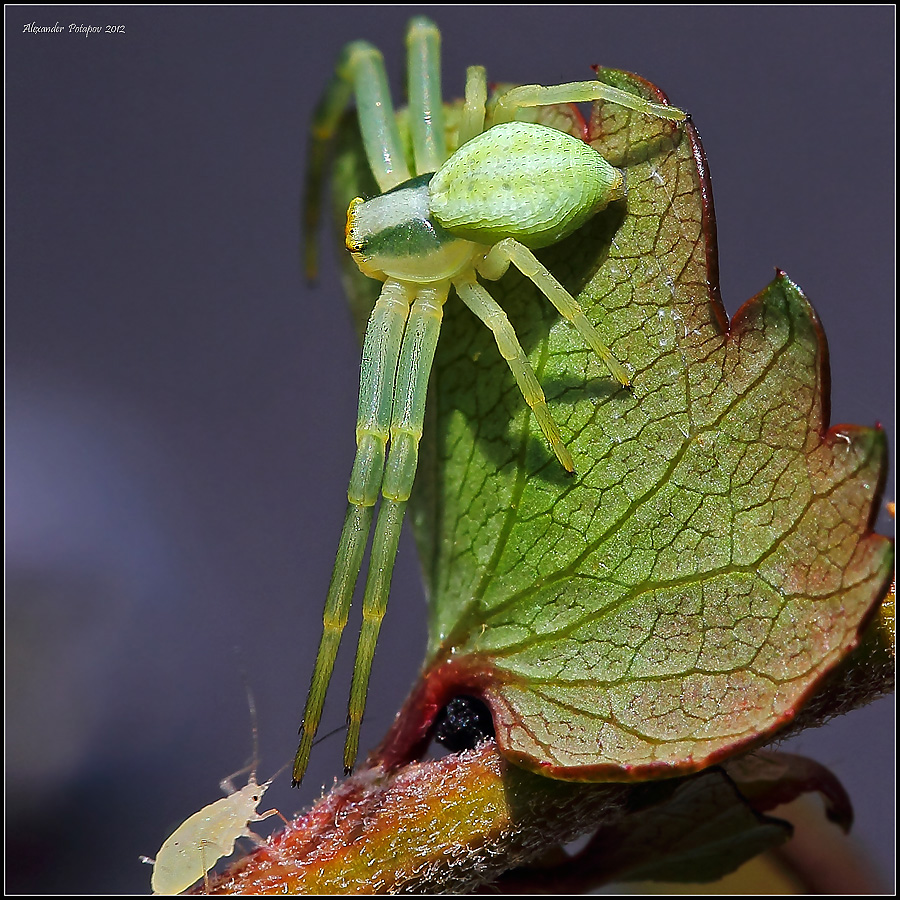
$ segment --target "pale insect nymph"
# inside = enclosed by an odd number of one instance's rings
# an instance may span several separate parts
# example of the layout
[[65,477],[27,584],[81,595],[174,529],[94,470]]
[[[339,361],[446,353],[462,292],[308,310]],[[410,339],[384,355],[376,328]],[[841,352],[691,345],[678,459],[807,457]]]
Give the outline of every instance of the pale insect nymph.
[[[154,860],[143,856],[143,861],[154,864],[150,883],[154,894],[169,895],[181,893],[202,878],[206,881],[208,873],[221,859],[232,855],[238,837],[246,837],[259,844],[263,839],[249,828],[249,823],[261,821],[273,815],[281,815],[276,808],[260,814],[256,812],[264,794],[278,774],[260,785],[256,777],[258,746],[255,706],[248,690],[253,730],[253,761],[250,766],[242,769],[220,782],[220,788],[228,794],[206,806],[186,819],[165,841]],[[247,784],[238,790],[234,785],[232,779],[251,769]]]
[[586,142],[553,128],[514,119],[523,108],[601,100],[679,123],[687,117],[680,109],[653,103],[598,81],[513,87],[496,98],[486,125],[487,83],[484,67],[469,67],[454,152],[448,150],[440,85],[439,32],[432,22],[418,16],[407,30],[409,118],[412,158],[408,160],[393,110],[381,52],[361,40],[346,46],[314,118],[307,197],[307,230],[315,226],[328,148],[351,96],[355,97],[364,150],[381,194],[369,200],[354,199],[347,212],[346,245],[362,273],[385,283],[366,327],[361,365],[356,454],[348,491],[349,502],[324,611],[324,626],[305,710],[292,774],[295,786],[304,776],[380,492],[381,498],[364,594],[363,615],[350,696],[344,766],[348,772],[355,761],[372,659],[386,605],[403,517],[416,472],[428,382],[442,319],[442,308],[451,288],[491,332],[540,428],[566,472],[574,473],[574,463],[547,405],[542,389],[505,312],[477,279],[498,280],[512,264],[531,280],[602,360],[619,385],[629,386],[629,376],[574,299],[532,252],[566,238],[609,203],[625,198],[624,176]]

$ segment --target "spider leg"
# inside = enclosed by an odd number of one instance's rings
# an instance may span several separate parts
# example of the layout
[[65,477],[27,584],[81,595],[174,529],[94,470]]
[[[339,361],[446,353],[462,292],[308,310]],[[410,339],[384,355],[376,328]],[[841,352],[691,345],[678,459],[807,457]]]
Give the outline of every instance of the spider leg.
[[347,619],[383,475],[386,445],[390,434],[392,404],[402,340],[411,301],[411,288],[399,282],[387,280],[368,322],[362,357],[357,429],[357,451],[348,491],[349,502],[323,615],[323,629],[300,732],[301,738],[293,766],[293,784],[299,784],[305,772],[341,638]]
[[422,433],[428,382],[441,325],[444,304],[449,288],[447,282],[438,285],[418,288],[404,335],[397,376],[390,430],[390,449],[382,484],[382,499],[377,520],[363,602],[363,617],[356,656],[348,710],[348,728],[344,757],[345,771],[350,772],[355,761],[374,651],[388,600],[393,567],[406,506],[416,473],[419,443]]
[[472,66],[467,69],[465,89],[465,101],[458,133],[458,146],[462,146],[466,142],[484,131],[484,126],[487,95],[486,72],[483,66]]
[[333,142],[339,123],[351,97],[355,96],[358,118],[367,160],[382,193],[409,179],[410,175],[394,112],[381,52],[366,41],[356,41],[347,45],[342,52],[334,73],[314,114],[308,156],[304,205],[305,260],[308,277],[316,274],[316,252],[315,235],[321,211],[322,190]]
[[514,121],[518,108],[580,102],[607,101],[649,115],[678,122],[685,121],[686,115],[682,110],[669,106],[650,102],[627,92],[598,81],[568,83],[552,86],[526,85],[513,88],[498,97],[493,116],[493,125]]
[[585,341],[604,362],[616,380],[626,387],[631,383],[627,372],[604,343],[578,303],[526,246],[511,238],[497,242],[476,267],[479,273],[491,280],[499,279],[506,271],[511,262],[540,289],[556,308],[578,331]]
[[571,455],[565,446],[545,400],[544,394],[533,370],[517,338],[514,330],[505,312],[483,287],[473,279],[459,278],[453,282],[459,296],[478,318],[492,331],[501,354],[507,362],[526,402],[532,410],[541,429],[566,471],[574,474],[574,465]]
[[437,171],[447,158],[442,95],[441,89],[440,34],[433,22],[423,17],[416,17],[410,22],[407,30],[409,121],[416,171],[418,175]]

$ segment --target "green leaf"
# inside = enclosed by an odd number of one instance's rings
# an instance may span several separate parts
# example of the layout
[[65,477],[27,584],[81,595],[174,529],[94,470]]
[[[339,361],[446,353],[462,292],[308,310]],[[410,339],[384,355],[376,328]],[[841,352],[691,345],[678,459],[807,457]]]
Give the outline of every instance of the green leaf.
[[[728,322],[718,294],[714,216],[705,162],[696,132],[609,105],[597,108],[589,129],[594,147],[626,172],[628,195],[540,257],[576,296],[612,351],[634,374],[632,391],[620,390],[578,336],[524,278],[512,272],[489,288],[510,316],[576,463],[577,477],[568,479],[546,445],[490,335],[459,302],[448,302],[431,387],[412,514],[431,604],[426,674],[380,752],[402,758],[422,739],[435,710],[457,693],[482,695],[492,709],[500,748],[509,759],[556,778],[629,780],[691,772],[761,740],[789,721],[823,678],[857,643],[860,626],[884,594],[892,561],[892,544],[869,532],[870,514],[886,461],[882,432],[848,426],[827,430],[828,376],[825,337],[805,296],[782,272]],[[602,79],[657,101],[657,89],[634,77],[604,69]],[[352,153],[339,160],[340,206],[360,182]],[[351,289],[361,315],[376,284],[356,280]]]
[[765,811],[790,802],[807,793],[818,790],[826,800],[828,817],[847,830],[853,815],[849,799],[835,776],[817,762],[793,755],[760,751],[684,778],[631,785],[626,814],[602,823],[585,847],[572,858],[564,853],[536,868],[522,868],[505,874],[497,884],[504,893],[533,892],[544,889],[567,894],[589,893],[606,883],[644,880],[699,883],[717,880],[732,872],[749,859],[786,841],[791,836],[792,824],[761,814]]

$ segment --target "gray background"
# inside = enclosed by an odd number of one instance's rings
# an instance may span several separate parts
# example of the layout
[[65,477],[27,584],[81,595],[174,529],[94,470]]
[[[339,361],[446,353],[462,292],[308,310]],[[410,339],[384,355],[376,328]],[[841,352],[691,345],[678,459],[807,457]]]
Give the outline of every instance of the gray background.
[[[245,763],[251,743],[242,669],[258,701],[263,778],[291,759],[320,625],[320,614],[341,523],[352,456],[359,354],[329,246],[318,287],[305,284],[298,263],[298,202],[310,114],[343,42],[365,36],[382,48],[399,92],[405,22],[413,12],[428,11],[444,31],[445,94],[461,94],[466,64],[483,63],[494,80],[553,83],[589,78],[591,62],[639,71],[693,114],[710,160],[718,217],[723,298],[730,315],[782,266],[810,296],[830,337],[834,422],[882,423],[894,445],[894,12],[892,8],[227,8],[7,7],[7,779],[7,888],[19,892],[146,892],[150,871],[137,862],[189,814],[218,797],[217,780]],[[893,701],[888,698],[793,742],[839,774],[857,806],[856,835],[885,879],[893,872]],[[361,745],[370,746],[383,734],[416,674],[424,645],[424,607],[411,535],[405,532],[372,683]],[[287,814],[309,804],[340,770],[341,736],[319,745],[301,792],[291,792],[284,774],[265,797]],[[31,23],[125,24],[126,35],[24,35]],[[343,724],[350,658],[341,656],[322,730]]]

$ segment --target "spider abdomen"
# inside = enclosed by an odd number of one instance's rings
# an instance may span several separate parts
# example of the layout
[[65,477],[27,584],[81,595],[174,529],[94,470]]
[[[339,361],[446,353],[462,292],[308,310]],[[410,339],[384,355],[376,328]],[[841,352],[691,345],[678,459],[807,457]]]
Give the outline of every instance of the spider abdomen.
[[491,128],[461,146],[435,174],[429,183],[430,207],[433,218],[452,234],[488,245],[510,236],[532,249],[551,245],[574,231],[608,203],[624,196],[623,175],[589,145],[571,135],[534,123],[512,122]]

